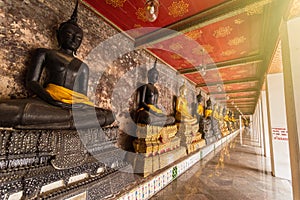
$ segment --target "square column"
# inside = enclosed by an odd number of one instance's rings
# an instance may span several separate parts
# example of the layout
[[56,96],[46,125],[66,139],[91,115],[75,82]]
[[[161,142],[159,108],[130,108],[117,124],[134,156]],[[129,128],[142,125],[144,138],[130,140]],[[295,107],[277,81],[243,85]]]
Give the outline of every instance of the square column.
[[288,138],[288,134],[286,118],[286,111],[284,95],[284,90],[283,73],[279,73],[275,74],[267,74],[267,92],[268,96],[269,118],[270,130],[272,137],[271,142],[273,147],[272,168],[272,173],[274,176],[291,180],[290,159]]
[[264,139],[265,153],[265,157],[270,157],[270,137],[269,132],[268,115],[268,110],[266,96],[266,91],[261,91],[261,105],[262,123],[263,127],[262,127],[264,131]]
[[299,41],[300,23],[300,17],[298,17],[293,19],[283,22],[282,31],[281,29],[282,49],[283,65],[285,89],[286,112],[287,116],[287,124],[289,131],[289,141],[291,160],[292,179],[293,191],[293,199],[300,199],[300,134],[300,71],[300,45]]

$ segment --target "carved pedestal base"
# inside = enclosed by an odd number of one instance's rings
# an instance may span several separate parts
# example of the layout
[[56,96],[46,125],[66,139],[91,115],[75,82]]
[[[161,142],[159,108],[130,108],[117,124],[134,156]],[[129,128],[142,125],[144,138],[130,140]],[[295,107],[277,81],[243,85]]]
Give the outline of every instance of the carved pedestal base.
[[133,143],[134,149],[136,153],[142,153],[147,157],[157,155],[174,149],[178,147],[180,143],[180,139],[176,137],[175,136],[177,132],[177,126],[175,125],[168,126],[164,127],[147,125],[142,124],[138,124],[137,127],[136,134],[137,138]]
[[222,138],[221,132],[219,128],[219,121],[217,119],[213,118],[212,119],[212,127],[213,133],[218,141],[220,139]]
[[159,155],[153,156],[148,157],[143,154],[139,153],[132,153],[128,152],[126,156],[126,161],[132,165],[135,173],[139,174],[145,177],[155,172],[156,171],[165,167],[179,159],[185,156],[186,156],[186,149],[183,147],[178,147],[178,148],[168,152]]
[[202,138],[202,134],[198,132],[199,126],[199,124],[193,124],[195,125],[181,123],[176,125],[178,126],[178,137],[180,137],[181,141],[180,145],[185,147],[188,154],[193,152],[202,147],[205,146],[205,142]]
[[189,154],[205,146],[206,144],[205,140],[204,139],[200,139],[200,140],[192,142],[193,143],[187,144],[186,145],[187,149],[187,153]]

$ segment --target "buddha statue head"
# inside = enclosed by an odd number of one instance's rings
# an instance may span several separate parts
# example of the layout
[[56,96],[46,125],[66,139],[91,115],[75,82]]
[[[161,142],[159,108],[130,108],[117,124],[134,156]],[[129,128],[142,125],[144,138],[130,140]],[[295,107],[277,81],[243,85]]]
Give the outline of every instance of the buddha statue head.
[[203,98],[201,94],[201,90],[197,96],[196,95],[197,101],[198,103],[202,103],[203,102]]
[[76,55],[77,50],[81,44],[83,37],[83,32],[82,30],[77,23],[78,0],[77,0],[75,8],[71,17],[68,21],[61,23],[57,31],[57,38],[60,48],[66,51],[68,51],[75,54]]
[[157,60],[156,58],[153,68],[151,68],[148,72],[147,77],[148,75],[148,82],[152,84],[156,83],[158,79],[158,75],[159,75],[158,71],[156,67],[157,61]]
[[182,86],[181,85],[179,89],[180,95],[181,96],[186,96],[187,89],[184,81],[184,83]]

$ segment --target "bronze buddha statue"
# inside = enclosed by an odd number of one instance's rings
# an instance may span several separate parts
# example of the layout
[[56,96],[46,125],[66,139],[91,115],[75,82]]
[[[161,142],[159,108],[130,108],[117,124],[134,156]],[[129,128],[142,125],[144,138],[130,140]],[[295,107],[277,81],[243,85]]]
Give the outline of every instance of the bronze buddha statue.
[[[0,127],[6,127],[40,129],[64,129],[87,128],[109,125],[114,122],[114,118],[113,113],[109,110],[94,107],[93,103],[89,101],[87,96],[89,72],[88,66],[82,61],[75,57],[77,50],[81,44],[83,37],[83,32],[77,23],[77,16],[78,0],[73,13],[69,20],[61,24],[57,32],[57,38],[59,45],[59,49],[51,49],[41,48],[37,49],[33,58],[26,77],[26,85],[37,97],[25,99],[4,100],[0,100]],[[46,73],[45,83],[41,83],[41,77],[44,70]],[[76,117],[73,116],[76,112]]]
[[155,84],[158,80],[159,73],[158,72],[156,68],[156,66],[157,60],[156,60],[153,68],[149,70],[147,75],[148,79],[148,83],[142,86],[137,89],[137,110],[133,112],[132,116],[133,116],[135,122],[137,123],[150,125],[157,126],[162,126],[173,125],[175,121],[174,117],[172,116],[168,116],[159,108],[157,104],[159,96],[158,90],[155,86]]

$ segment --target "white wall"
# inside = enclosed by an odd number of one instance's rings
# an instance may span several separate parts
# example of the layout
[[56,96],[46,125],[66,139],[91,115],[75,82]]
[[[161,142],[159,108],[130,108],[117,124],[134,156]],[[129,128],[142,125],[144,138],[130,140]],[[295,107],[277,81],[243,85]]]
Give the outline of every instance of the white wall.
[[291,180],[290,159],[288,139],[288,135],[286,117],[286,110],[285,103],[284,90],[283,73],[276,74],[271,74],[267,75],[267,82],[269,110],[270,129],[272,137],[273,155],[274,166],[273,176],[279,177]]

